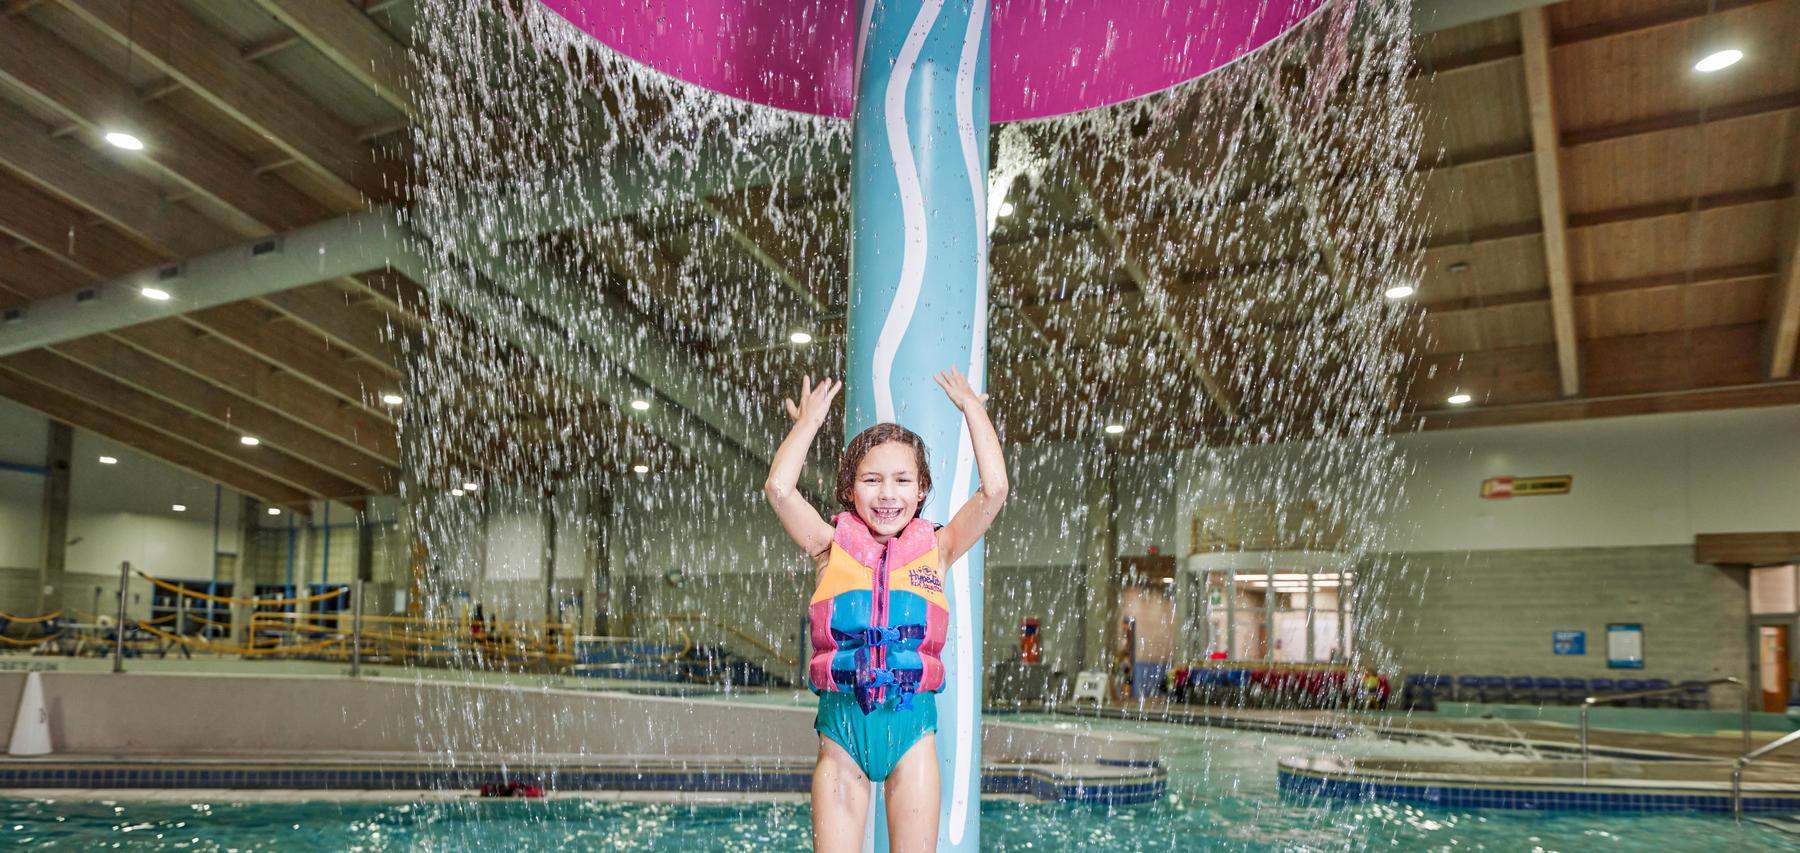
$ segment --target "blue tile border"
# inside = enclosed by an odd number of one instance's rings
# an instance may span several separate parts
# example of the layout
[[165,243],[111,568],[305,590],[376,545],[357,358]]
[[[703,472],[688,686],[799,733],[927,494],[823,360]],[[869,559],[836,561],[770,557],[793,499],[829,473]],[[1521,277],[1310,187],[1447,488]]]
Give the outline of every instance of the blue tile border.
[[[1700,791],[1689,788],[1647,788],[1624,791],[1614,788],[1583,788],[1576,779],[1565,785],[1483,787],[1474,782],[1431,780],[1412,782],[1358,776],[1353,770],[1330,772],[1297,769],[1283,764],[1278,766],[1278,786],[1283,795],[1295,798],[1330,799],[1359,802],[1403,803],[1446,808],[1476,808],[1564,812],[1606,812],[1625,813],[1686,812],[1731,813],[1729,791]],[[1742,802],[1745,813],[1800,813],[1800,788],[1788,794],[1747,793]]]
[[[400,790],[478,790],[483,784],[523,781],[554,791],[599,790],[650,792],[804,793],[811,789],[811,767],[744,767],[668,764],[561,766],[475,766],[455,768],[418,764],[283,766],[270,764],[240,765],[217,762],[191,766],[172,765],[166,760],[60,763],[54,759],[0,760],[0,787],[35,788],[188,788]],[[1134,765],[1100,778],[1069,777],[1029,766],[989,768],[982,776],[983,794],[1024,794],[1043,800],[1112,805],[1134,805],[1158,801],[1166,795],[1167,771],[1159,765]]]

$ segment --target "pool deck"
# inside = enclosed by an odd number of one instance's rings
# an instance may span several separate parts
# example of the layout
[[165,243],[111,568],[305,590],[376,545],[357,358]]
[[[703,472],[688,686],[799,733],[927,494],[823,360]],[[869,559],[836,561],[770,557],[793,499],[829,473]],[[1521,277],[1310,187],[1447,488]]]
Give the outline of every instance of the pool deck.
[[[1244,709],[1152,701],[1096,709],[1092,706],[1045,708],[1046,712],[1068,715],[1209,726],[1320,738],[1369,735],[1400,740],[1454,740],[1479,749],[1516,754],[1546,753],[1562,757],[1579,752],[1579,728],[1561,723],[1494,719],[1444,718],[1428,713],[1351,712],[1338,710],[1286,710]],[[1630,731],[1596,728],[1590,729],[1590,751],[1596,757],[1642,759],[1734,759],[1743,753],[1741,734]],[[1800,752],[1771,754],[1759,763],[1800,767]],[[1776,740],[1782,733],[1752,731],[1752,747]]]

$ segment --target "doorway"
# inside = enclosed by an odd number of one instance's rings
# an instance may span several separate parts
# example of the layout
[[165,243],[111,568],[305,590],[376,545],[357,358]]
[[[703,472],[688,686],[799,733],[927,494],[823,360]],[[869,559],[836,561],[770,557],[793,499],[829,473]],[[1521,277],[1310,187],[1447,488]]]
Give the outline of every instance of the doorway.
[[1758,624],[1759,686],[1762,711],[1781,713],[1787,711],[1790,676],[1789,656],[1790,624]]

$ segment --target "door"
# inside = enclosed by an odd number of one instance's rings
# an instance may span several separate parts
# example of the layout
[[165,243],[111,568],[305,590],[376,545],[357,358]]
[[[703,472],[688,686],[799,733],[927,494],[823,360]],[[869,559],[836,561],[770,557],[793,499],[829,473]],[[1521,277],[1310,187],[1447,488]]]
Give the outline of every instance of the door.
[[1789,625],[1765,625],[1758,625],[1758,637],[1761,710],[1769,712],[1786,712],[1790,674],[1789,663]]

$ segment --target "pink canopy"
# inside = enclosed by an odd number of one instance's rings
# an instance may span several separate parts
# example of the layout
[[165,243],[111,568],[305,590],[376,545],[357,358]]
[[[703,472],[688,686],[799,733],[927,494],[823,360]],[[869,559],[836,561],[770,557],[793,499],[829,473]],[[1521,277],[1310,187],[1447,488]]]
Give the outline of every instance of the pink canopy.
[[[1065,114],[1132,99],[1200,77],[1264,45],[1314,13],[1326,0],[992,0],[991,48],[991,119],[1002,122]],[[855,0],[538,0],[617,52],[679,79],[744,100],[798,112],[840,117],[850,116],[857,29]]]

